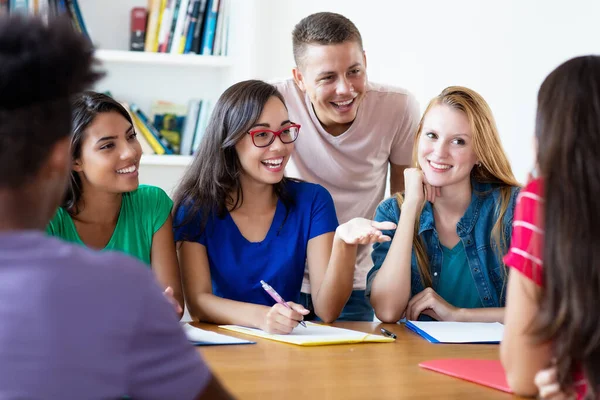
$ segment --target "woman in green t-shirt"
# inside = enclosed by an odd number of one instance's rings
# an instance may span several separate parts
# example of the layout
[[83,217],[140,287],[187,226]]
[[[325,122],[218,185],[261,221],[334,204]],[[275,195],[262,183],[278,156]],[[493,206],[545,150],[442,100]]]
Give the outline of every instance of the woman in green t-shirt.
[[180,276],[173,237],[171,211],[173,202],[161,188],[139,184],[138,175],[139,162],[142,152],[130,115],[122,105],[107,95],[89,91],[81,94],[73,101],[72,168],[69,187],[61,206],[47,228],[49,234],[96,249],[121,251],[139,259],[152,268],[159,282],[176,303],[175,306],[181,317],[183,301]]

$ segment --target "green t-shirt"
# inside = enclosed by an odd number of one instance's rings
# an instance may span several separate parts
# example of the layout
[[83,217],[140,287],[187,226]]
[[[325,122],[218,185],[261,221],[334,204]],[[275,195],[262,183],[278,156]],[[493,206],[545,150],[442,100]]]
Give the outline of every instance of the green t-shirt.
[[[104,250],[118,250],[137,258],[150,266],[150,258],[153,235],[160,229],[167,219],[171,211],[173,202],[162,189],[152,186],[140,185],[135,191],[123,194],[121,208],[115,229],[109,241]],[[65,209],[60,207],[46,229],[47,233],[53,236],[59,237],[67,241],[84,245],[77,232],[72,218]]]
[[442,246],[443,258],[442,267],[437,292],[442,298],[452,305],[459,308],[479,308],[483,307],[480,297],[469,266],[464,245],[460,241],[452,250]]

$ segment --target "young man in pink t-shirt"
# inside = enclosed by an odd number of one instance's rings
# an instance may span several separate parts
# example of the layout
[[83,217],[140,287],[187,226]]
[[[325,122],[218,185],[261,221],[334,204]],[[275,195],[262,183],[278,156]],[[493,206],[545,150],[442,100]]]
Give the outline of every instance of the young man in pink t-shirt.
[[[274,83],[284,96],[291,120],[301,125],[300,135],[296,142],[295,152],[286,170],[287,175],[323,185],[333,197],[339,222],[344,223],[355,217],[373,218],[376,207],[384,199],[388,169],[390,170],[390,188],[392,193],[404,190],[403,170],[410,164],[413,138],[419,118],[419,107],[413,95],[403,89],[367,82],[366,59],[360,32],[350,20],[339,14],[324,12],[310,15],[299,22],[293,32],[293,48],[296,66],[293,70],[293,78]],[[359,246],[354,274],[353,292],[339,320],[373,320],[373,309],[365,297],[366,275],[373,265],[370,256],[371,246]],[[305,270],[301,303],[311,309],[310,278]]]

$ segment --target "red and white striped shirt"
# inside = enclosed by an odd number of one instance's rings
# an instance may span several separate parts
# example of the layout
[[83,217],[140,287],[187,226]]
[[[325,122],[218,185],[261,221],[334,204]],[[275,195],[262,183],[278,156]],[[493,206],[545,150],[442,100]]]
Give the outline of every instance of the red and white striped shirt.
[[[510,249],[503,260],[506,265],[518,271],[541,287],[544,287],[543,276],[543,241],[544,237],[543,216],[544,199],[543,194],[543,182],[540,178],[530,181],[520,193],[517,199],[515,213],[513,221],[513,230]],[[587,390],[586,382],[580,370],[575,375],[574,383],[577,399],[583,399]]]

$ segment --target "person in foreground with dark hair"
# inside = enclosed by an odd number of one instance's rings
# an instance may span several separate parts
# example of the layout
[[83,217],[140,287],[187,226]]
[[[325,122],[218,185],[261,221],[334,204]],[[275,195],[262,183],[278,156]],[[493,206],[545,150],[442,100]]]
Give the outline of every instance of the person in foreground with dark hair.
[[171,213],[173,202],[160,187],[139,185],[138,172],[142,150],[130,114],[121,104],[107,95],[90,91],[86,91],[76,96],[72,102],[72,136],[71,141],[72,167],[68,191],[59,209],[47,227],[47,232],[68,241],[84,245],[94,249],[117,250],[138,258],[151,268],[181,318],[183,311],[183,295],[173,235]]
[[[539,177],[531,180],[520,194],[515,214],[511,247],[504,262],[512,268],[509,276],[504,336],[501,346],[501,357],[510,387],[518,394],[532,396],[538,393],[537,380],[540,397],[550,399],[575,398],[598,399],[600,394],[600,320],[597,316],[597,306],[600,300],[600,268],[595,264],[600,258],[600,203],[596,200],[600,189],[600,167],[597,161],[600,150],[600,56],[585,56],[571,59],[558,67],[544,80],[539,91],[535,135],[537,146],[537,166]],[[551,367],[535,378],[536,372]]]
[[[354,219],[338,227],[333,201],[327,190],[320,185],[284,178],[284,169],[292,153],[301,128],[289,119],[283,98],[274,86],[258,80],[238,82],[226,90],[218,100],[197,153],[175,193],[174,225],[175,239],[180,245],[179,254],[186,300],[192,316],[202,321],[224,324],[235,324],[258,328],[271,333],[288,334],[294,329],[308,312],[298,302],[305,263],[311,272],[316,313],[326,323],[336,319],[351,293],[357,245],[389,240],[379,229],[392,229],[396,226],[390,222],[377,223],[361,218]],[[289,307],[277,303],[261,288],[261,280],[267,281],[287,302]]]
[[163,296],[151,273],[139,261],[122,254],[109,252],[101,253],[47,236],[43,231],[64,195],[70,172],[71,96],[91,86],[102,75],[93,69],[94,58],[90,44],[72,29],[69,20],[55,20],[46,25],[36,18],[19,16],[0,17],[0,205],[0,381],[0,399],[102,399],[119,398],[124,395],[144,399],[225,399],[229,397],[185,337],[170,304]]

